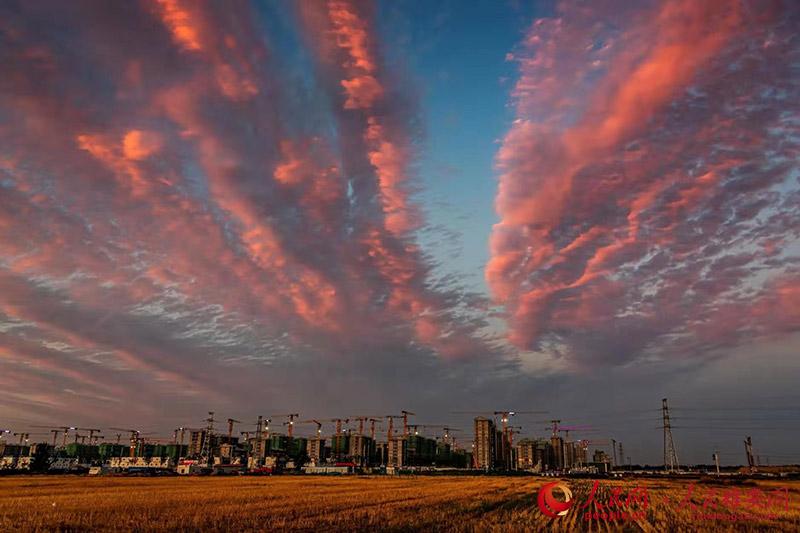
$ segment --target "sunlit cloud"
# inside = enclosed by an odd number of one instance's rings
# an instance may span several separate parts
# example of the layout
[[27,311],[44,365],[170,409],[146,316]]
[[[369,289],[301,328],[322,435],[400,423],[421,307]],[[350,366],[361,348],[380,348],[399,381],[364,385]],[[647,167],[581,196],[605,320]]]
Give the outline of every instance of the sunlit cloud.
[[[793,29],[798,17],[775,4],[671,2],[652,4],[560,4],[556,18],[536,20],[513,57],[521,71],[513,96],[518,116],[496,156],[500,177],[496,206],[501,221],[494,227],[486,276],[496,300],[505,306],[510,324],[510,340],[520,348],[539,349],[550,344],[575,365],[623,364],[638,358],[692,356],[783,329],[770,321],[797,328],[796,295],[798,255],[788,247],[798,241],[797,172],[799,82],[792,66],[799,57]],[[762,312],[769,304],[772,318]]]
[[[291,112],[300,103],[253,5],[219,6],[173,0],[113,6],[28,5],[6,10],[2,22],[4,78],[0,91],[2,157],[0,211],[1,357],[14,368],[4,380],[28,380],[32,389],[48,389],[47,403],[69,394],[72,403],[142,388],[158,394],[230,399],[242,381],[223,378],[226,366],[245,364],[269,365],[286,358],[305,357],[331,359],[382,357],[381,350],[431,361],[487,356],[477,323],[459,321],[456,287],[430,288],[430,263],[416,244],[414,231],[425,223],[411,197],[415,138],[403,122],[417,112],[410,99],[400,107],[392,96],[411,91],[382,61],[371,9],[360,3],[342,2],[298,4],[296,31],[307,43],[318,85],[314,90],[330,99],[330,108],[303,115]],[[62,20],[71,28],[62,35],[53,25]]]

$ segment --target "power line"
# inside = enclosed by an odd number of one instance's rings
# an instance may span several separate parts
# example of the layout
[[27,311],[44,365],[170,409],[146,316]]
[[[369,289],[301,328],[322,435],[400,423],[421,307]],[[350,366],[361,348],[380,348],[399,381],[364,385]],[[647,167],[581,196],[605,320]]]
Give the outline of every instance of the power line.
[[[730,417],[724,418],[708,417],[680,416],[672,416],[672,420],[689,420],[712,421],[736,421],[757,419],[754,417],[736,417],[734,418]],[[777,418],[758,416],[757,420],[770,421],[796,421],[800,420],[800,416],[794,417],[781,417]]]
[[[790,427],[786,426],[782,427],[762,427],[750,426],[730,427],[708,426],[671,426],[672,429],[681,429],[715,431],[725,431],[729,430],[736,431],[760,431],[764,430],[773,431],[800,431],[800,427]],[[653,429],[663,429],[662,425]]]
[[717,408],[711,407],[675,407],[671,409],[674,411],[796,411],[800,413],[800,409],[796,407],[721,407]]

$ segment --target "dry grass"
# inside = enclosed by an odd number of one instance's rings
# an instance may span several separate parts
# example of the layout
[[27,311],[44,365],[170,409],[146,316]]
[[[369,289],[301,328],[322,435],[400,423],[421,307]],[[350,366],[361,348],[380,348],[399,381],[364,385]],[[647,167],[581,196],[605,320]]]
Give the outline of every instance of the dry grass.
[[[607,531],[800,531],[800,482],[758,482],[757,489],[767,491],[788,487],[789,508],[776,509],[774,518],[758,517],[737,521],[693,518],[690,506],[678,504],[686,494],[688,482],[667,480],[601,481],[599,495],[606,502],[613,486],[622,486],[625,491],[637,485],[646,489],[650,500],[643,518],[625,521],[584,520],[584,511],[577,508],[585,502],[592,485],[590,481],[566,480],[579,503],[564,518],[552,519],[543,516],[536,505],[536,489],[551,479],[509,477],[365,477],[175,478],[0,477],[0,531],[74,531],[97,530],[112,531],[189,530],[260,531],[277,529],[342,531],[386,529],[397,531],[423,530],[430,531],[569,531],[580,530]],[[695,503],[700,506],[708,490],[718,485],[702,485]],[[757,487],[753,481],[745,487]]]

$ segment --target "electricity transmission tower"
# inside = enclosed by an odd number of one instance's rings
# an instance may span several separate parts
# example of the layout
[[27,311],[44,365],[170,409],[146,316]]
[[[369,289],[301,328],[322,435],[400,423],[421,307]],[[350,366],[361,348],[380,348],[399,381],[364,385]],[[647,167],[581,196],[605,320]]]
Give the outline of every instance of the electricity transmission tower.
[[663,432],[664,446],[664,467],[667,472],[672,472],[679,468],[679,464],[671,430],[671,426],[668,403],[666,397],[662,401]]
[[744,442],[748,465],[749,472],[755,472],[756,461],[755,463],[752,447],[752,440],[750,436],[747,436]]
[[617,449],[616,440],[612,438],[611,440],[612,462],[612,469],[616,467],[617,465],[617,456],[616,458]]

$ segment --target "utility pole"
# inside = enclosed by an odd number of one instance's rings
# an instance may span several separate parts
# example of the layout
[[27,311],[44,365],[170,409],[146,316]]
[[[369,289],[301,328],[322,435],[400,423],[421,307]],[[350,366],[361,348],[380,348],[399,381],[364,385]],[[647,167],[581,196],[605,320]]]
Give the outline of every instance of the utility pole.
[[671,430],[671,425],[667,398],[662,398],[662,408],[664,455],[664,467],[665,471],[672,472],[680,468],[676,450]]
[[623,451],[623,446],[621,442],[619,442],[618,445],[620,462],[624,468],[625,461],[625,457]]

